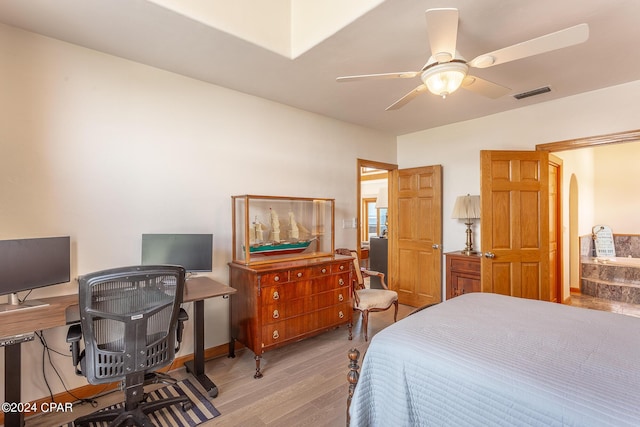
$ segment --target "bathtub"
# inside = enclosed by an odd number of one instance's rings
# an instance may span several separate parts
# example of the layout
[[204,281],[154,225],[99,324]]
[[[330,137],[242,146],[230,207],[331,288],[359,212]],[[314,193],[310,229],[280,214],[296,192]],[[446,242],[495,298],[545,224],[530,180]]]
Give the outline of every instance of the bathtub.
[[626,266],[631,267],[640,268],[640,258],[626,257],[598,257],[596,258],[592,258],[592,262],[602,264],[610,264],[622,266]]
[[581,260],[581,291],[583,294],[620,302],[640,304],[640,258],[622,257],[601,257],[597,258],[583,257]]

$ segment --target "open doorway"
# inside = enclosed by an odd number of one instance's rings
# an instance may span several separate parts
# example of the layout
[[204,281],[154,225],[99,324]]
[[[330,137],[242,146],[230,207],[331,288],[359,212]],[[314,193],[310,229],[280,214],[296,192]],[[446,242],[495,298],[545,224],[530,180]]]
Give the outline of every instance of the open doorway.
[[358,208],[357,221],[358,229],[356,246],[361,265],[369,267],[369,253],[371,238],[386,238],[388,231],[389,217],[390,213],[388,201],[389,197],[389,175],[390,171],[397,169],[397,165],[362,159],[357,159],[357,204]]
[[[578,209],[578,197],[577,190],[579,186],[577,182],[571,182],[572,173],[569,173],[563,185],[570,187],[564,194],[563,204],[567,207],[567,215],[559,218],[560,222],[559,227],[567,233],[568,244],[566,250],[562,251],[561,256],[565,258],[563,273],[565,285],[563,290],[564,302],[570,301],[570,292],[578,291],[580,287],[580,261],[579,234],[587,234],[596,219],[594,212],[588,213],[583,209],[579,214]],[[536,145],[536,149],[539,150],[552,152],[565,160],[565,168],[567,165],[568,152],[578,149],[597,149],[614,144],[627,143],[640,143],[640,130],[630,131]],[[606,210],[610,205],[616,211],[626,211],[619,202],[613,203],[609,200],[601,201],[589,199],[585,201]],[[620,169],[623,162],[613,160],[615,171],[612,175],[629,176],[634,172],[626,173]],[[607,196],[612,197],[618,189],[612,189]],[[563,220],[570,223],[566,226],[562,225]],[[598,180],[602,182],[602,178],[608,178],[600,176]],[[594,150],[593,158],[597,157]],[[581,224],[577,222],[586,222],[587,224]],[[585,163],[582,157],[580,162]],[[594,170],[591,175],[596,175]]]

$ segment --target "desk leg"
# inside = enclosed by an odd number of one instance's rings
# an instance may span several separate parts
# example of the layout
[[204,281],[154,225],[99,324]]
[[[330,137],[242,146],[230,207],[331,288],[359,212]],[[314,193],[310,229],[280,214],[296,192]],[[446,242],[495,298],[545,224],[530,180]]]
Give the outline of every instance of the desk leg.
[[[5,401],[11,403],[21,403],[21,344],[5,345]],[[20,427],[24,426],[24,414],[21,412],[5,412],[4,423],[5,427]]]
[[209,378],[205,373],[204,366],[204,300],[196,300],[194,304],[194,360],[185,362],[185,366],[188,372],[192,374],[205,389],[208,393],[210,397],[215,398],[218,394],[218,388]]

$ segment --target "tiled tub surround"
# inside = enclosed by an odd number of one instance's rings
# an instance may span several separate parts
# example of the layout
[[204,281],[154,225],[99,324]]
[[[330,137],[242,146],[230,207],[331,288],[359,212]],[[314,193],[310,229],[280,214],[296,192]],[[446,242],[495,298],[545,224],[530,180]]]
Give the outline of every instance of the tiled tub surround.
[[[614,244],[617,257],[613,258],[597,258],[585,255],[581,259],[581,290],[583,294],[615,301],[637,304],[640,304],[640,235],[614,235]],[[582,255],[592,254],[592,247],[593,243],[590,235],[581,237],[581,251]]]

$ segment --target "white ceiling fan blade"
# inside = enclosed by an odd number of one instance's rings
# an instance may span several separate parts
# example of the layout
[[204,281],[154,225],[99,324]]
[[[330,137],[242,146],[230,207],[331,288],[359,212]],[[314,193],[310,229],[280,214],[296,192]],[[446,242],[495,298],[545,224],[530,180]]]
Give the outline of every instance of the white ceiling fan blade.
[[342,82],[354,81],[369,80],[380,80],[384,79],[405,78],[412,78],[418,75],[421,72],[401,72],[389,73],[375,74],[361,75],[338,77],[335,81]]
[[430,9],[426,11],[427,32],[431,50],[431,55],[439,62],[447,62],[454,58],[456,53],[456,49],[458,25],[458,10],[454,8],[440,8],[436,9]]
[[589,29],[588,24],[584,23],[520,43],[479,56],[468,62],[469,66],[477,68],[484,68],[543,53],[585,42],[589,36]]
[[463,81],[461,87],[465,89],[479,94],[492,99],[496,99],[505,95],[511,91],[511,89],[480,78],[479,77],[467,75]]
[[422,92],[427,91],[427,86],[424,84],[418,86],[410,92],[405,95],[397,101],[385,109],[385,111],[394,110],[398,109],[405,105],[412,100],[418,95]]

